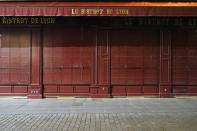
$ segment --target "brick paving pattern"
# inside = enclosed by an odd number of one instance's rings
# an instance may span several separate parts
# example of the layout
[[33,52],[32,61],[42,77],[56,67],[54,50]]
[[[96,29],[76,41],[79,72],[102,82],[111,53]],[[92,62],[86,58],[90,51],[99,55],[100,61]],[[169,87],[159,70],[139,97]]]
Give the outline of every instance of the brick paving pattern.
[[10,114],[0,115],[0,130],[3,131],[61,131],[197,131],[197,112],[192,113],[153,113],[96,113],[77,113],[55,114]]
[[0,99],[0,131],[197,131],[197,99],[132,99],[128,99],[124,98],[122,99],[54,99],[42,99],[37,100],[21,99],[18,100],[14,99]]

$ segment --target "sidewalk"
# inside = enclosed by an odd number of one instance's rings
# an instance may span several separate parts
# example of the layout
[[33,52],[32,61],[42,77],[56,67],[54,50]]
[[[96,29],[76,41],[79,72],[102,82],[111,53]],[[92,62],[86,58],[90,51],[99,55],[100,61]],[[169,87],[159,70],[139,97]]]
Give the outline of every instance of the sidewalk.
[[121,130],[130,131],[197,131],[197,98],[185,99],[174,99],[146,98],[142,99],[126,98],[100,99],[83,98],[63,99],[51,99],[46,99],[0,99],[0,131],[8,131],[13,130],[20,131],[24,130],[25,131],[32,130],[39,131],[37,130],[46,131],[60,131],[64,130],[77,131],[123,131]]

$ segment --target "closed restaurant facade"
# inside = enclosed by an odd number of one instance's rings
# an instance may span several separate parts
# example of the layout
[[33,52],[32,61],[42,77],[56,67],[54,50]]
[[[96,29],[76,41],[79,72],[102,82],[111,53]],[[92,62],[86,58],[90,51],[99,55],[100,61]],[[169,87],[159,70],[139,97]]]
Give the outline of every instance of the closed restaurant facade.
[[8,1],[0,2],[0,16],[1,20],[0,25],[0,96],[26,96],[29,98],[40,98],[49,97],[68,96],[102,98],[107,98],[119,96],[149,96],[164,97],[187,96],[197,96],[197,90],[197,2],[193,1],[189,2],[179,1],[168,1],[162,2],[148,1],[100,2],[96,1],[90,2],[85,2],[75,1],[71,2],[65,1],[37,1]]

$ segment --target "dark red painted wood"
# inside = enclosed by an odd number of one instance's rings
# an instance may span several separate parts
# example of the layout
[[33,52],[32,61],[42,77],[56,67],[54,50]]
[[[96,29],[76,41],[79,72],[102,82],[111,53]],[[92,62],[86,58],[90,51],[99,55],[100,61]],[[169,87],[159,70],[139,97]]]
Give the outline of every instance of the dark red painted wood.
[[172,77],[173,91],[174,95],[192,95],[193,93],[196,94],[196,90],[197,78],[197,70],[196,65],[197,67],[197,51],[196,38],[197,34],[196,30],[185,30],[181,29],[183,30],[173,30],[172,33]]
[[158,91],[156,90],[158,90],[158,86],[143,86],[143,91],[144,95],[150,95],[150,96],[154,95],[158,95]]
[[41,33],[42,33],[40,28],[32,28],[31,31],[31,63],[31,73],[30,77],[31,77],[30,83],[28,89],[28,98],[42,98],[42,54]]
[[11,86],[0,86],[0,93],[11,93]]
[[5,95],[11,95],[9,94],[18,95],[20,94],[23,95],[27,94],[28,89],[27,86],[29,84],[30,80],[30,54],[31,36],[31,32],[29,28],[25,28],[23,27],[19,28],[15,27],[14,28],[6,27],[2,28],[1,26],[0,31],[0,35],[1,33],[0,40],[0,94]]
[[[120,30],[113,30],[110,37],[111,43],[111,84],[114,85],[112,89],[112,95],[119,95],[123,96],[130,95],[140,95],[138,94],[145,95],[152,95],[157,93],[157,88],[159,83],[158,79],[159,75],[159,39],[159,31],[157,30],[125,29]],[[127,85],[133,85],[133,87],[127,87]],[[117,85],[123,85],[121,86],[115,86]],[[154,86],[148,86],[150,85],[156,85]]]
[[173,96],[171,94],[171,82],[172,84],[171,77],[171,37],[172,39],[171,34],[172,33],[168,30],[162,30],[160,33],[160,84],[159,91],[160,97],[169,97]]
[[[187,16],[196,16],[197,8],[197,3],[195,2],[141,2],[135,2],[131,1],[133,2],[0,2],[0,16],[180,16],[178,17]],[[112,13],[109,13],[109,9],[113,9]],[[99,12],[97,12],[98,7],[99,8]]]
[[28,90],[27,86],[14,86],[13,88],[13,92],[16,93],[27,93],[27,88]]
[[43,28],[43,34],[41,28],[15,28],[0,28],[1,37],[0,38],[0,95],[28,95],[29,98],[42,98],[42,91],[46,97],[55,96],[83,96],[98,97],[123,96],[156,95],[160,95],[160,97],[171,97],[172,95],[197,95],[197,47],[196,43],[197,37],[197,33],[195,29],[171,29],[167,30],[148,28],[131,28],[107,29],[71,26],[67,27],[59,26],[49,26]]
[[40,46],[41,42],[40,38],[41,34],[40,29],[32,29],[32,41],[31,54],[32,52],[31,57],[31,85],[40,85],[41,81],[40,76],[40,66],[39,66],[41,63],[40,58],[41,60],[40,48],[41,48]]
[[110,85],[110,50],[109,35],[109,31],[103,30],[101,30],[98,35],[98,61],[97,59],[98,65],[98,84],[101,85]]
[[25,28],[1,28],[1,36],[0,59],[0,69],[1,67],[0,76],[0,84],[28,84],[29,82],[29,73],[30,65],[29,61],[30,57],[30,30]]
[[57,93],[58,91],[57,85],[52,86],[52,85],[48,86],[44,86],[44,90],[45,88],[44,93]]
[[142,95],[143,91],[142,90],[142,86],[127,86],[126,88],[127,92],[127,96],[138,96]]
[[194,96],[196,96],[197,94],[197,86],[188,86],[189,90],[188,88],[189,92],[189,95]]
[[[49,27],[44,28],[44,55],[43,57],[44,61],[43,66],[44,72],[43,77],[45,88],[46,95],[51,95],[48,93],[56,93],[57,95],[61,93],[69,93],[85,95],[89,94],[90,90],[90,86],[92,83],[92,78],[93,58],[94,46],[96,39],[96,32],[87,27],[71,27]],[[55,86],[50,86],[50,84],[57,85]],[[59,89],[59,84],[61,86]]]
[[111,82],[110,73],[110,57],[111,49],[109,39],[109,32],[108,30],[98,29],[97,32],[96,43],[94,59],[95,57],[94,63],[95,67],[94,74],[94,80],[90,91],[92,92],[91,97],[98,97],[96,98],[105,97],[110,97],[110,80]]

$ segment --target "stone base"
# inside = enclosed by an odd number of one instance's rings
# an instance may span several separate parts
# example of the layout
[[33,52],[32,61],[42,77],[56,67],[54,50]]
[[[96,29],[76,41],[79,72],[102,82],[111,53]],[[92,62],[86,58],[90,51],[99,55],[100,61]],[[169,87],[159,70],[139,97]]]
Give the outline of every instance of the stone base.
[[42,87],[40,86],[29,86],[28,89],[28,93],[27,97],[33,99],[39,99],[43,98],[42,91]]
[[171,89],[171,86],[167,86],[169,85],[165,86],[160,86],[159,91],[160,93],[160,97],[163,98],[172,98],[173,97]]

